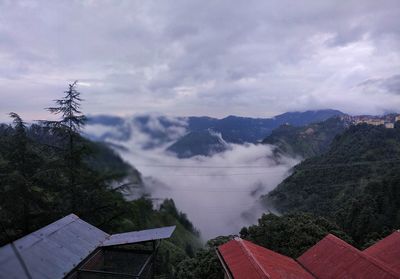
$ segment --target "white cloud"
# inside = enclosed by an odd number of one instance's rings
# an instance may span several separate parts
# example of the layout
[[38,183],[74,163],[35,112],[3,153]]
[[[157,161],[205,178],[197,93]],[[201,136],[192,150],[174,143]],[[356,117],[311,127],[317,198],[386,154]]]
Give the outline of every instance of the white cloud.
[[[298,163],[300,159],[284,158],[277,159],[273,154],[273,147],[266,145],[230,145],[227,151],[216,154],[210,157],[200,156],[184,159],[179,159],[164,150],[179,137],[186,133],[186,123],[184,119],[168,119],[172,125],[166,129],[159,127],[157,117],[150,117],[150,121],[143,125],[130,121],[126,123],[124,129],[132,132],[129,140],[109,140],[113,143],[127,148],[117,150],[124,159],[139,169],[144,178],[146,189],[156,201],[166,198],[173,198],[179,209],[187,214],[189,218],[201,232],[204,240],[218,235],[237,234],[242,226],[254,224],[265,210],[258,202],[258,198],[272,189],[288,175],[291,167]],[[100,136],[106,132],[115,132],[115,128],[110,126],[88,125],[85,131],[90,134]],[[143,128],[149,128],[153,132],[166,133],[162,140],[156,140],[150,136],[148,131],[142,132]]]
[[[217,1],[128,1],[124,0],[74,1],[5,1],[0,3],[0,80],[2,99],[6,99],[0,108],[0,116],[14,107],[26,118],[37,118],[53,99],[61,95],[68,82],[78,79],[86,100],[85,111],[89,113],[128,114],[152,111],[174,115],[204,115],[221,116],[232,114],[255,116],[269,116],[283,111],[310,108],[332,107],[355,113],[381,112],[390,108],[387,104],[398,104],[400,95],[383,94],[381,98],[374,99],[375,105],[367,98],[360,98],[355,106],[350,92],[355,85],[372,78],[386,78],[397,74],[400,67],[400,34],[398,26],[400,7],[397,1],[300,1],[249,1],[245,2]],[[40,99],[33,104],[24,102],[40,95]]]

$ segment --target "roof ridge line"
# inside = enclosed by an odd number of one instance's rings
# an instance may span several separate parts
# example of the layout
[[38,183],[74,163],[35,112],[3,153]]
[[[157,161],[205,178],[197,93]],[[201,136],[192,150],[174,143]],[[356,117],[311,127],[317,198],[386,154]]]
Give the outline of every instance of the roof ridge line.
[[319,278],[305,266],[299,261],[298,262],[297,258],[292,258],[295,262],[301,266],[301,268],[302,268],[309,274],[313,277],[317,279]]
[[271,277],[269,273],[264,269],[258,261],[253,255],[247,247],[242,239],[238,237],[239,238],[235,238],[241,248],[249,259],[249,260],[254,267],[256,268],[258,274],[259,273],[263,279],[264,278],[270,279]]
[[332,241],[337,244],[343,247],[343,246],[356,251],[358,255],[367,260],[372,264],[383,270],[384,270],[395,276],[399,276],[400,274],[387,265],[381,261],[372,256],[369,255],[360,250],[348,243],[332,234],[329,234],[325,237],[332,236],[334,237],[334,239],[338,239],[342,242],[341,243],[337,243],[337,242],[329,238],[326,238],[330,241]]

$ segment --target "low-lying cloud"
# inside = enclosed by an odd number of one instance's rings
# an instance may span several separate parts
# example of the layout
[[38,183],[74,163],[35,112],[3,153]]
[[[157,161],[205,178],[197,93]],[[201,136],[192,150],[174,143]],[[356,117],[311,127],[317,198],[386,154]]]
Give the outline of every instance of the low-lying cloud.
[[267,193],[286,177],[291,167],[298,163],[298,159],[281,157],[277,159],[273,153],[274,146],[249,144],[241,145],[230,145],[230,150],[208,157],[200,156],[184,159],[179,159],[169,153],[165,152],[165,148],[172,142],[166,142],[162,145],[152,148],[142,148],[146,145],[142,141],[148,136],[135,129],[135,124],[132,124],[134,130],[130,139],[126,141],[116,140],[109,140],[115,144],[124,146],[126,150],[122,149],[118,151],[123,158],[134,166],[142,173],[147,191],[156,202],[165,198],[173,198],[178,208],[187,214],[189,218],[201,232],[203,238],[207,239],[220,235],[237,234],[241,227],[255,223],[266,209],[258,202],[260,196]]

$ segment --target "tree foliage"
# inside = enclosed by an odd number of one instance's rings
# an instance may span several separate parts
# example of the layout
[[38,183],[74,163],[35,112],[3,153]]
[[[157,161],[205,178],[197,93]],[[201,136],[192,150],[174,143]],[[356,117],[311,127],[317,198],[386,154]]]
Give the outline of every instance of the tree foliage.
[[274,251],[290,257],[296,258],[319,241],[329,233],[333,234],[347,242],[352,243],[352,239],[346,234],[335,224],[325,218],[319,217],[304,213],[299,213],[280,216],[272,214],[263,214],[259,220],[257,225],[242,228],[240,233],[241,237],[261,246],[265,247]]
[[224,277],[223,269],[219,260],[216,253],[216,248],[221,245],[227,242],[233,238],[233,236],[220,236],[215,238],[208,241],[204,249],[199,249],[196,254],[193,258],[189,258],[180,262],[177,268],[176,277],[179,279],[195,279],[199,278],[210,279],[223,279]]
[[63,93],[65,93],[64,97],[55,101],[57,106],[46,109],[51,113],[56,115],[60,115],[60,119],[56,121],[43,121],[47,126],[64,141],[64,144],[56,149],[60,154],[61,161],[59,161],[59,166],[68,170],[66,172],[69,185],[68,190],[65,194],[69,194],[71,196],[70,203],[71,211],[76,212],[79,207],[79,188],[82,182],[78,180],[83,178],[83,174],[78,172],[85,166],[82,163],[86,145],[82,141],[82,137],[78,134],[85,123],[85,117],[80,110],[81,103],[80,92],[76,91],[77,81],[73,82],[75,83],[69,84],[69,89]]
[[351,127],[342,134],[336,137],[328,151],[324,154],[307,159],[293,169],[293,173],[265,198],[266,203],[273,204],[282,212],[292,212],[303,211],[326,217],[334,221],[347,233],[352,237],[357,247],[363,247],[378,235],[383,236],[389,232],[400,227],[400,170],[399,166],[400,158],[400,126],[396,125],[395,129],[387,129],[382,126],[373,126],[364,124]]
[[55,100],[57,106],[46,108],[50,113],[61,116],[61,119],[57,121],[45,121],[46,124],[54,128],[60,128],[65,129],[70,137],[77,133],[79,133],[81,129],[85,122],[86,118],[80,110],[82,100],[80,96],[81,94],[76,88],[78,81],[76,81],[69,85],[69,89],[63,93],[65,93],[63,98]]
[[63,116],[59,121],[42,122],[38,124],[26,125],[18,114],[10,113],[13,125],[0,124],[0,246],[25,235],[71,213],[75,213],[84,220],[110,233],[116,233],[144,229],[161,226],[176,225],[177,227],[173,237],[164,243],[158,261],[160,271],[165,275],[174,276],[173,265],[192,254],[200,247],[197,231],[184,213],[179,212],[172,200],[166,200],[159,211],[155,209],[151,200],[146,196],[132,201],[125,200],[119,185],[131,176],[135,176],[136,187],[141,187],[141,181],[139,172],[124,162],[106,145],[92,142],[82,137],[79,133],[84,117],[79,110],[80,98],[74,84],[70,85],[65,97],[55,102],[60,106],[50,110]]
[[328,151],[331,143],[336,135],[343,133],[348,124],[339,117],[332,117],[322,122],[309,124],[304,126],[283,125],[273,131],[268,137],[263,140],[262,144],[271,144],[277,146],[277,153],[292,156],[300,156],[304,158],[308,158],[314,156],[319,155]]

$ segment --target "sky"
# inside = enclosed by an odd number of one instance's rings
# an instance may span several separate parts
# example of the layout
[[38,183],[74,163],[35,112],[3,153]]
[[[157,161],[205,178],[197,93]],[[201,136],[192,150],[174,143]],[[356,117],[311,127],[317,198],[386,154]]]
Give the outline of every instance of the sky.
[[106,114],[125,115],[155,113],[177,116],[204,115],[219,117],[230,115],[268,117],[287,111],[332,108],[353,114],[378,114],[400,110],[400,3],[396,0],[325,1],[253,0],[239,1],[217,0],[213,1],[195,0],[152,1],[118,0],[37,0],[0,0],[0,120],[4,121],[10,111],[18,112],[25,120],[43,119],[49,116],[44,108],[51,106],[53,100],[63,96],[63,92],[72,81],[79,80],[78,88],[84,97],[83,109],[86,114]]

